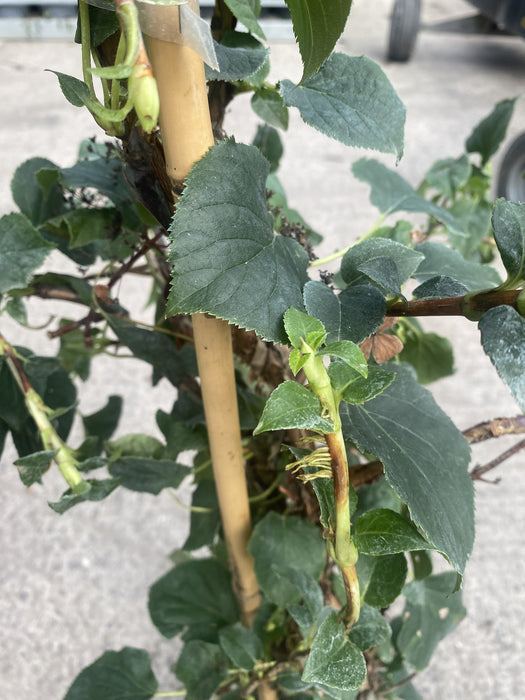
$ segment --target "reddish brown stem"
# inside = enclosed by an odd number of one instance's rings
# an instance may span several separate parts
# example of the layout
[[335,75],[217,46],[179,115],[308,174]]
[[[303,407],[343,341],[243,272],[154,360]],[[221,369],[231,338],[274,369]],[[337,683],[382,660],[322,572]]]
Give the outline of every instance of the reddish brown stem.
[[484,465],[478,465],[474,467],[470,473],[472,479],[475,480],[481,479],[487,472],[493,469],[525,448],[525,440],[523,440],[504,452],[500,455],[486,464]]
[[160,238],[165,234],[164,230],[160,230],[153,238],[147,240],[135,254],[114,273],[108,283],[108,288],[113,287],[120,278],[132,268],[135,263],[146,254],[149,250],[153,248]]
[[407,302],[397,302],[390,306],[386,313],[387,316],[402,316],[406,317],[419,316],[465,316],[465,303],[471,313],[484,312],[491,308],[502,305],[509,305],[516,309],[516,300],[521,290],[500,290],[498,291],[485,291],[470,297],[465,302],[466,296],[434,299],[417,299]]

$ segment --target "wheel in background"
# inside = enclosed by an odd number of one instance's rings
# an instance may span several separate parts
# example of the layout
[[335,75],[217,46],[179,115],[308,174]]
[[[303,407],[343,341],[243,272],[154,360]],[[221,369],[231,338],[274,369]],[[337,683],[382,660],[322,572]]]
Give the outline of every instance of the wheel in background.
[[392,61],[404,62],[409,60],[413,52],[420,23],[421,7],[421,0],[395,0],[391,21],[387,58]]
[[525,133],[522,133],[511,143],[506,152],[501,165],[497,183],[497,193],[498,197],[504,197],[509,200],[514,201],[525,202]]

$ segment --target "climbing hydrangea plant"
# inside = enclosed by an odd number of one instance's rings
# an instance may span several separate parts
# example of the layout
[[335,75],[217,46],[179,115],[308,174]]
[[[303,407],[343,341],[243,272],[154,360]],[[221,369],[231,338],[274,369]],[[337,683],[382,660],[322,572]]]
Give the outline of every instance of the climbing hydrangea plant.
[[[319,260],[314,251],[320,236],[288,204],[277,173],[290,108],[297,109],[304,121],[333,140],[402,157],[405,109],[379,66],[368,59],[332,52],[350,13],[351,0],[287,0],[304,68],[300,83],[268,81],[269,57],[259,19],[259,0],[217,0],[211,30],[204,30],[190,3],[161,3],[148,9],[150,22],[141,28],[145,2],[80,2],[78,41],[82,44],[83,80],[56,73],[67,101],[89,109],[100,126],[120,142],[83,141],[77,163],[67,169],[41,157],[25,161],[14,174],[11,193],[20,211],[0,218],[0,310],[27,326],[26,298],[59,299],[84,308],[49,332],[61,342],[56,356],[40,355],[0,337],[0,448],[9,433],[19,454],[15,464],[25,487],[39,483],[54,462],[67,488],[50,506],[59,515],[86,501],[103,501],[118,487],[154,494],[194,480],[190,532],[175,565],[149,589],[149,615],[162,636],[183,638],[183,649],[172,670],[190,699],[290,696],[318,698],[419,697],[410,683],[414,671],[423,670],[440,640],[465,616],[460,585],[474,542],[474,494],[469,442],[523,430],[523,417],[503,419],[460,433],[423,385],[453,373],[453,351],[448,340],[422,330],[415,317],[455,313],[479,324],[482,346],[521,408],[525,410],[525,204],[490,199],[490,160],[502,141],[515,104],[512,98],[499,103],[466,140],[465,154],[434,163],[416,190],[393,169],[367,156],[352,165],[354,176],[370,186],[370,200],[380,213],[376,225],[344,249]],[[209,416],[191,317],[213,316],[231,324],[240,437],[253,530],[244,546],[259,589],[251,615],[246,614],[235,564],[229,568],[220,479],[210,466],[217,459],[207,428]],[[163,94],[153,75],[142,33],[171,21],[166,8],[182,18],[176,40],[188,44],[187,21],[199,28],[191,52],[206,39],[213,58],[206,70],[211,121],[216,141],[179,183],[167,175],[164,158],[169,136],[157,128],[159,103],[162,123]],[[75,449],[66,443],[74,418],[79,382],[89,381],[91,363],[101,354],[119,356],[122,350],[151,365],[153,384],[164,378],[177,390],[171,412],[156,411],[161,438],[131,434],[114,438],[124,399],[111,395],[97,413],[81,417],[86,438]],[[105,653],[76,677],[64,700],[98,700],[102,697],[145,699],[178,694],[178,690],[159,691],[147,651],[129,647]],[[224,109],[236,94],[251,91],[254,114],[262,120],[253,145],[239,143],[222,132]],[[134,273],[152,277],[152,322],[144,326],[114,293],[118,280]],[[77,264],[76,275],[40,268],[52,251]],[[444,556],[451,569],[433,574],[434,556]],[[393,618],[388,609],[402,595],[405,611]],[[503,281],[490,263],[498,255],[508,276]],[[422,229],[409,222],[412,213],[427,217]],[[101,79],[102,101],[96,97],[93,79]]]

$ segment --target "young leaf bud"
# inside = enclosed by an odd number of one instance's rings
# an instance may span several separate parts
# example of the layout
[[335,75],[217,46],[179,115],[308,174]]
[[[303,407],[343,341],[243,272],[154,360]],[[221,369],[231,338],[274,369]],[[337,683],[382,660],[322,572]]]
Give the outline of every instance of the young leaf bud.
[[151,133],[157,125],[159,113],[159,98],[156,79],[152,76],[150,67],[142,64],[136,64],[130,77],[128,83],[129,96],[131,100],[139,121],[142,127],[146,133]]

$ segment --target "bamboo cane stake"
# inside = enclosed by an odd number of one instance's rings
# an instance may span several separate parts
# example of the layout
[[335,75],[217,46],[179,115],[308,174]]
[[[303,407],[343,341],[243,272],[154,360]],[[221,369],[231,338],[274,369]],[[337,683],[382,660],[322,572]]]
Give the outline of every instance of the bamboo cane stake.
[[[251,530],[250,514],[241,441],[230,329],[226,321],[195,313],[193,320],[195,344],[214,473],[225,538],[228,549],[235,591],[240,605],[243,623],[249,626],[260,603],[259,588],[254,573],[253,560],[246,550]],[[208,105],[203,62],[193,50],[185,46],[151,37],[146,37],[148,53],[158,85],[160,100],[160,122],[168,174],[175,186],[184,179],[192,166],[214,143]],[[172,6],[171,10],[178,13],[178,8]]]

